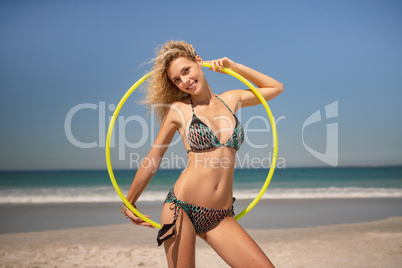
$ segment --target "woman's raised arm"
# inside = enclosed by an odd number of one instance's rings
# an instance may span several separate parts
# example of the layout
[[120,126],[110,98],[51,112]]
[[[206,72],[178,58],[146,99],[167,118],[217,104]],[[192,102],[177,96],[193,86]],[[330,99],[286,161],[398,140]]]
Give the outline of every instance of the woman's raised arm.
[[[283,90],[283,84],[276,80],[266,75],[244,65],[235,62],[226,57],[219,59],[211,61],[212,70],[220,72],[222,69],[222,67],[228,68],[255,84],[258,90],[262,95],[266,101],[270,100],[274,98],[280,94]],[[235,102],[240,104],[240,107],[245,107],[260,104],[260,101],[251,90],[231,90],[230,93],[230,98]]]

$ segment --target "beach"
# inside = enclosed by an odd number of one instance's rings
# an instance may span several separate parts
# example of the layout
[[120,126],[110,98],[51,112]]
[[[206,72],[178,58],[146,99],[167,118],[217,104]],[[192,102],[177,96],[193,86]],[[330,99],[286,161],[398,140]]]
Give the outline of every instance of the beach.
[[[399,267],[402,262],[402,222],[401,199],[386,198],[382,199],[336,199],[314,200],[263,200],[243,218],[239,220],[242,225],[256,241],[277,267]],[[166,267],[163,247],[157,247],[155,241],[157,230],[143,227],[132,226],[119,213],[119,203],[92,204],[78,204],[17,205],[0,207],[2,234],[0,234],[0,267]],[[212,249],[202,240],[198,238],[196,257],[197,267],[228,267]],[[143,202],[138,206],[157,220],[161,204],[154,202]],[[246,199],[237,202],[236,212],[249,203]]]
[[[163,247],[157,248],[154,240],[155,230],[144,228],[134,228],[128,224],[104,226],[23,233],[4,234],[0,236],[0,248],[1,267],[166,267]],[[278,267],[399,267],[402,262],[402,217],[364,223],[346,224],[308,228],[286,229],[248,230],[249,234],[255,239],[274,264]],[[211,248],[202,241],[198,240],[196,256],[197,267],[228,267]]]

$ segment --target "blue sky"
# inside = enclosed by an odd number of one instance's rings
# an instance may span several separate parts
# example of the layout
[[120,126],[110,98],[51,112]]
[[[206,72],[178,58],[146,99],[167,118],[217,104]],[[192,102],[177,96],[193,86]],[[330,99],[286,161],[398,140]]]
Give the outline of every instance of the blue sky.
[[[194,3],[187,1],[0,1],[0,109],[1,137],[0,170],[61,169],[105,169],[104,140],[108,117],[112,115],[108,105],[116,105],[129,87],[152,67],[145,62],[153,57],[155,47],[171,39],[188,41],[195,47],[198,54],[206,60],[225,56],[272,76],[284,84],[286,90],[278,97],[268,103],[278,122],[279,150],[278,165],[289,167],[312,166],[331,166],[322,159],[316,158],[308,149],[324,154],[328,148],[327,130],[337,142],[335,157],[339,166],[402,165],[402,109],[400,104],[402,95],[402,3],[398,1],[201,1]],[[136,102],[144,96],[140,90],[136,90],[123,107],[112,154],[114,168],[134,168],[136,158],[145,157],[152,143],[152,117],[146,117],[146,108]],[[240,163],[250,164],[251,159],[265,166],[272,151],[271,131],[255,132],[251,129],[264,129],[267,115],[261,105],[238,111],[242,124],[248,128],[248,141],[239,152]],[[210,73],[205,69],[214,92],[218,94],[229,89],[246,87],[232,76]],[[186,157],[183,146],[180,142],[168,148],[167,157],[182,159]],[[75,140],[92,148],[79,148],[68,139],[65,125],[67,114],[71,114],[71,134]],[[323,119],[303,128],[306,120],[318,110]],[[336,105],[335,117],[326,119],[325,107],[331,104]],[[119,147],[125,140],[136,148]],[[327,128],[328,123],[338,127],[337,133]]]

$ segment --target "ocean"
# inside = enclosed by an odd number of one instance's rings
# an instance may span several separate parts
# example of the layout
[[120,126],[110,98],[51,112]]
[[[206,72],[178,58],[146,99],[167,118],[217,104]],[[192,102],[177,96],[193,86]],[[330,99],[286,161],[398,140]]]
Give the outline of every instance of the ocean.
[[[363,168],[298,168],[276,169],[268,189],[261,199],[327,199],[336,198],[340,199],[355,198],[402,198],[402,167],[369,167]],[[0,204],[40,204],[120,202],[106,170],[70,170],[66,171],[0,171]],[[234,180],[234,195],[237,200],[247,200],[254,199],[260,190],[268,174],[268,169],[236,169]],[[173,186],[182,170],[164,170],[160,169],[155,175],[139,201],[163,201],[167,193]],[[126,195],[135,174],[135,170],[115,170],[114,174],[121,191]]]

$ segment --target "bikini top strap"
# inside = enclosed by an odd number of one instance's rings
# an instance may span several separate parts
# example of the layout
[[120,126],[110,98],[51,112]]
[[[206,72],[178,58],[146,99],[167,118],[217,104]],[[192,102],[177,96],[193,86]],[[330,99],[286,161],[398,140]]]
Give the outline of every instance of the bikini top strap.
[[216,97],[227,107],[229,111],[233,114],[233,112],[231,110],[223,100],[216,95],[214,96]]
[[190,100],[190,103],[192,108],[192,112],[194,115],[194,110],[193,103],[191,97],[192,96],[189,96]]
[[[229,111],[233,114],[232,110],[230,109],[224,101],[215,94],[215,98],[216,97],[227,107]],[[190,97],[190,103],[192,108],[192,112],[194,115],[194,108],[193,103],[190,95],[189,99]]]

